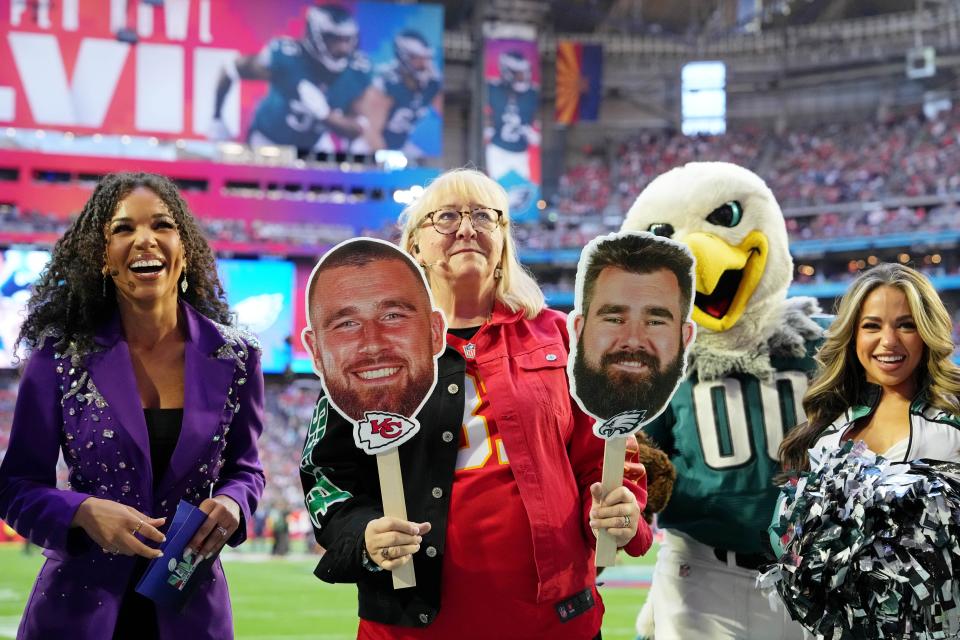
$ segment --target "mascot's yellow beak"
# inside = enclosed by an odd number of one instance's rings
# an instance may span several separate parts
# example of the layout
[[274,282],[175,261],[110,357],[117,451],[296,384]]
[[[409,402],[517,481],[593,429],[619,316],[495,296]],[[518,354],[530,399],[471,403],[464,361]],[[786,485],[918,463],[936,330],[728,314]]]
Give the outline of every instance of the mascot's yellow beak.
[[692,316],[696,323],[706,329],[717,332],[726,331],[735,325],[743,314],[747,304],[763,275],[768,254],[768,240],[760,230],[750,232],[738,246],[732,246],[717,236],[709,233],[693,233],[683,238],[683,242],[690,247],[696,259],[696,294]]

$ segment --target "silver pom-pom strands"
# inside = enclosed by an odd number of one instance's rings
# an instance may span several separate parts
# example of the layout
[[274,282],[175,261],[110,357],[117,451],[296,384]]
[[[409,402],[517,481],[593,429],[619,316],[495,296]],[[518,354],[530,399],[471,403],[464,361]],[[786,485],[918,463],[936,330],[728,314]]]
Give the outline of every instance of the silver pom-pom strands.
[[960,630],[960,580],[953,579],[960,565],[960,464],[928,460],[896,464],[869,451],[863,443],[847,443],[836,451],[810,453],[811,471],[783,488],[781,515],[771,528],[771,537],[777,536],[784,550],[778,561],[760,574],[757,586],[779,596],[792,616],[819,639],[876,639],[907,638],[925,640],[957,637]]

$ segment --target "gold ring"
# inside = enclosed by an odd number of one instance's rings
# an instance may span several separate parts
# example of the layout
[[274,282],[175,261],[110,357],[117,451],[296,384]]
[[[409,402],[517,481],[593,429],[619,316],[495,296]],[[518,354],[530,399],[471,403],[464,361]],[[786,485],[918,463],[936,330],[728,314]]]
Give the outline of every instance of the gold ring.
[[142,519],[138,521],[138,522],[134,529],[132,530],[132,534],[135,535],[139,532],[145,522]]
[[381,557],[385,560],[391,560],[390,547],[383,547],[385,548],[381,548],[380,553]]

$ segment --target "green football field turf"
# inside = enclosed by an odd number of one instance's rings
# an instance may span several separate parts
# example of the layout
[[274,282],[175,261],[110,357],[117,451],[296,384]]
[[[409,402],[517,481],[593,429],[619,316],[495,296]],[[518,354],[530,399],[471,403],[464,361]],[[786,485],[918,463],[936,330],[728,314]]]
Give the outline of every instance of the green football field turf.
[[[356,588],[351,585],[327,585],[311,575],[317,559],[270,559],[266,556],[235,554],[226,558],[224,564],[231,591],[238,640],[345,640],[356,637]],[[24,555],[20,544],[2,544],[0,551],[0,639],[15,638],[18,621],[43,558],[35,547],[29,555]],[[600,586],[606,609],[602,632],[604,640],[634,640],[633,624],[636,614],[646,595],[647,588]],[[656,550],[652,549],[643,559],[620,559],[624,564],[608,570],[601,578],[618,583],[649,579]]]

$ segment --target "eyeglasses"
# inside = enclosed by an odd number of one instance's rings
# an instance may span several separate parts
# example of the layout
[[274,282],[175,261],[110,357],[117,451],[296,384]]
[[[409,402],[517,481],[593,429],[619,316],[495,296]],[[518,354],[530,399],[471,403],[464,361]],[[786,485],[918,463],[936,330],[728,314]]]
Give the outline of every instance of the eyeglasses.
[[472,225],[475,230],[489,233],[495,230],[500,223],[503,212],[497,209],[486,207],[479,207],[468,210],[458,210],[451,207],[437,210],[426,215],[425,219],[429,220],[437,232],[445,235],[454,234],[459,230],[464,216],[469,216]]

